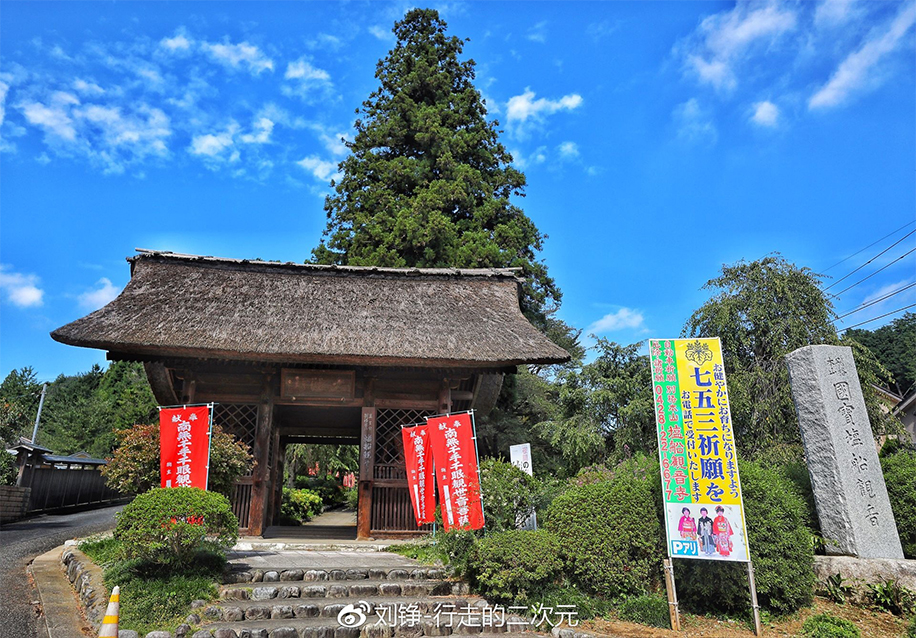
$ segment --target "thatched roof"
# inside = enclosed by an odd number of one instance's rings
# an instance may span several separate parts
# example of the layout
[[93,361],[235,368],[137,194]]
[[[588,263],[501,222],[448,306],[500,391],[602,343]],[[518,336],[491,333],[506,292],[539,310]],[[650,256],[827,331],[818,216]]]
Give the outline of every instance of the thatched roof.
[[555,363],[569,360],[569,355],[534,328],[520,312],[518,298],[520,281],[514,269],[407,269],[325,266],[223,259],[144,251],[130,259],[132,278],[120,295],[105,307],[54,331],[51,336],[62,343],[108,350],[121,356],[152,357],[193,357],[236,360],[361,365],[502,367],[525,363]]

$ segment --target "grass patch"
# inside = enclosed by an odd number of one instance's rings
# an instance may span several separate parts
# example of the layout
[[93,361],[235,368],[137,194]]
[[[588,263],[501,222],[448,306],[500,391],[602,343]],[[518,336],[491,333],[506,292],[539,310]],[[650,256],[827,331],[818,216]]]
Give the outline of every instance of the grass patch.
[[177,566],[166,566],[141,559],[123,560],[120,542],[112,538],[83,542],[79,548],[97,563],[105,568],[103,578],[109,590],[115,586],[120,586],[120,628],[137,631],[141,636],[151,631],[165,629],[174,629],[190,612],[191,602],[195,600],[212,600],[218,596],[218,584],[221,580],[226,560],[219,554],[210,552],[200,552],[185,564]]
[[434,541],[420,541],[388,546],[387,551],[413,559],[425,564],[433,565],[446,564],[448,563],[447,557],[439,545]]

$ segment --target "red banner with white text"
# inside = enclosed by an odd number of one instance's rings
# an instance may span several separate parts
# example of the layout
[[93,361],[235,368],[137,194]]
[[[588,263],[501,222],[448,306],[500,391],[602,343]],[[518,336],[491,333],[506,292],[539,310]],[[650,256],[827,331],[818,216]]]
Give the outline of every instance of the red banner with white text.
[[210,442],[210,406],[167,408],[160,409],[160,451],[161,487],[196,487],[207,489]]
[[471,413],[462,413],[427,419],[436,475],[439,491],[443,522],[446,532],[453,528],[478,529],[484,527],[484,517],[480,491],[476,443],[474,439],[474,428]]
[[432,450],[429,440],[427,424],[402,428],[402,433],[407,474],[408,486],[418,526],[435,521],[435,507],[434,482],[432,460]]

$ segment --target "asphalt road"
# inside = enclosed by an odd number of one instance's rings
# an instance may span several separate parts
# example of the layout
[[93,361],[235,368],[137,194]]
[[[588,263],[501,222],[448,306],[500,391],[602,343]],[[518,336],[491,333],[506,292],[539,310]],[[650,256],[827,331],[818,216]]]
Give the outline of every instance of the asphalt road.
[[44,515],[0,527],[0,636],[34,637],[38,635],[37,613],[31,602],[37,601],[37,591],[29,582],[25,568],[31,559],[60,545],[72,538],[85,536],[113,528],[115,512],[121,511],[122,506],[118,506],[61,515]]

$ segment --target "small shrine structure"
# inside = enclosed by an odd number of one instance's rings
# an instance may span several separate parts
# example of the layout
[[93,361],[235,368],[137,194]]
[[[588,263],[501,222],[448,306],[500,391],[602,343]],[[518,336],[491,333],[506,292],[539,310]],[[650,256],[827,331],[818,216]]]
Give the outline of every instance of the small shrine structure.
[[108,359],[143,362],[156,401],[162,406],[215,402],[214,422],[249,445],[257,463],[252,473],[236,482],[230,499],[243,534],[259,535],[277,519],[282,492],[285,446],[292,443],[360,445],[358,538],[405,535],[426,531],[416,527],[407,487],[400,426],[421,421],[424,416],[473,409],[484,415],[494,406],[505,374],[514,373],[520,364],[552,364],[567,361],[570,356],[531,325],[520,311],[520,269],[408,269],[332,266],[228,259],[141,250],[129,260],[132,278],[119,296],[105,307],[54,331],[51,336],[64,344],[106,350]]

